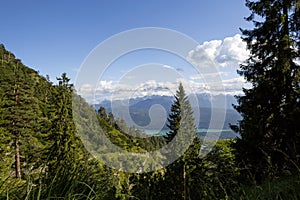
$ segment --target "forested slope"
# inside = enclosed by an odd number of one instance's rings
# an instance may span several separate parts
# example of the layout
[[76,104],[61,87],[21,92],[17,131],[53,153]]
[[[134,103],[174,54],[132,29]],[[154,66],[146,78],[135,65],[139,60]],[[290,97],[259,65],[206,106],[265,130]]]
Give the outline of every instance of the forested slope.
[[[97,112],[85,102],[80,96],[76,95],[68,77],[64,73],[58,80],[58,84],[54,85],[49,79],[41,76],[35,71],[23,65],[21,61],[1,45],[0,50],[1,65],[0,70],[0,159],[0,199],[47,199],[54,198],[77,199],[163,199],[169,198],[178,199],[189,196],[193,199],[197,199],[200,194],[203,198],[224,196],[227,190],[215,181],[206,182],[205,188],[198,178],[210,180],[210,172],[214,167],[219,166],[223,169],[223,164],[217,160],[211,160],[211,156],[205,159],[198,158],[200,143],[197,142],[189,148],[185,154],[172,164],[165,168],[148,173],[130,174],[109,167],[94,158],[86,149],[77,133],[78,127],[75,126],[72,113],[72,95],[76,96],[85,114],[92,113],[96,114],[100,127],[114,144],[129,152],[135,153],[153,151],[159,148],[167,142],[163,137],[135,137],[144,134],[132,127],[127,127],[122,119],[115,119],[111,113],[107,113],[102,107]],[[220,148],[225,148],[225,158],[230,165],[233,161],[231,150],[226,147],[232,142],[221,143]],[[208,194],[211,189],[224,188],[223,192]],[[228,183],[228,189],[234,184],[233,179],[228,179],[222,184]],[[221,176],[233,177],[237,169],[230,169],[231,173]],[[206,165],[210,162],[216,165]],[[220,176],[216,174],[212,177]]]

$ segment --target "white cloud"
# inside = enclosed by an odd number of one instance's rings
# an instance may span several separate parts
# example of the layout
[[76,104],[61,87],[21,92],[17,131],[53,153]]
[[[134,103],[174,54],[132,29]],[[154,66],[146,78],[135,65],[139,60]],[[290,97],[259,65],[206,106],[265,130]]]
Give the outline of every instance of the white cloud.
[[228,94],[241,94],[241,89],[244,88],[251,88],[251,84],[246,82],[244,78],[242,77],[238,77],[240,78],[234,78],[226,80],[223,80],[223,85],[225,89]]
[[[236,35],[232,37],[228,37],[223,40],[216,40],[204,42],[202,45],[197,46],[194,50],[190,51],[187,60],[203,69],[199,74],[188,75],[186,79],[180,78],[176,78],[148,80],[144,82],[142,75],[128,75],[119,82],[115,81],[101,80],[96,86],[88,85],[84,85],[77,91],[90,103],[98,103],[105,99],[126,99],[146,96],[151,95],[160,95],[173,96],[177,90],[179,82],[182,82],[187,94],[194,93],[209,93],[213,95],[222,94],[229,94],[234,95],[242,93],[242,88],[250,88],[250,84],[247,84],[243,78],[237,76],[236,71],[240,64],[248,58],[249,53],[246,49],[246,45],[242,40],[240,35]],[[163,65],[163,68],[175,70],[179,71],[180,69],[167,65]],[[213,70],[209,66],[213,63],[210,61],[213,61],[217,68]]]
[[201,80],[205,81],[205,80],[210,78],[214,78],[214,79],[218,77],[221,78],[226,77],[232,74],[231,72],[224,72],[220,71],[218,72],[213,72],[209,73],[197,74],[190,76],[190,79],[193,80]]
[[194,50],[190,51],[187,59],[193,64],[199,67],[201,74],[193,75],[189,77],[195,83],[199,82],[203,82],[207,83],[208,90],[212,94],[217,94],[224,93],[233,95],[242,93],[242,87],[249,88],[251,84],[247,84],[243,78],[238,76],[236,72],[240,64],[244,62],[249,56],[249,52],[246,47],[246,43],[242,40],[240,35],[238,33],[236,36],[224,38],[223,40],[217,40],[207,41],[202,44],[197,46]]
[[173,96],[178,86],[178,84],[174,82],[158,82],[154,80],[150,80],[144,83],[134,84],[127,84],[109,81],[100,81],[97,86],[97,87],[89,85],[83,85],[78,91],[79,94],[86,99],[89,103],[98,103],[105,99],[126,99],[146,96],[151,95],[160,95]]
[[230,37],[225,38],[223,41],[219,40],[215,40],[209,41],[197,46],[195,49],[190,52],[187,58],[190,62],[198,66],[203,67],[209,67],[213,62],[219,67],[227,67],[238,68],[240,64],[246,60],[249,56],[249,52],[246,48],[246,42],[242,41],[241,37],[238,33],[236,36]]
[[77,90],[78,93],[83,95],[93,93],[95,88],[96,87],[91,86],[93,85],[87,84],[85,84],[81,86],[82,87]]
[[172,82],[158,82],[154,80],[146,81],[148,82],[132,85],[120,84],[115,82],[109,81],[100,81],[96,88],[90,85],[85,85],[78,90],[78,93],[83,97],[90,103],[100,103],[103,99],[115,100],[119,100],[133,98],[142,97],[152,95],[169,96],[173,96],[178,88],[179,82],[183,83],[185,90],[187,94],[204,93],[208,93],[213,95],[224,94],[230,94],[232,95],[241,94],[241,87],[250,87],[244,82],[246,81],[242,78],[236,78],[225,80],[221,82],[213,82],[209,83],[199,82],[192,80],[177,79],[176,81]]
[[166,65],[161,66],[164,68],[170,69],[174,69],[172,66]]
[[168,69],[175,70],[179,72],[184,72],[183,68],[175,68],[171,66],[167,65],[162,65],[162,67]]

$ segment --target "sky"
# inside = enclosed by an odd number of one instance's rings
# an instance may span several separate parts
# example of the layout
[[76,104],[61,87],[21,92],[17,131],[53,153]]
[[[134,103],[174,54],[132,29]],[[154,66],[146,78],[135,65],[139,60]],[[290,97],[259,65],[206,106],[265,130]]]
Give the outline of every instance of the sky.
[[[250,28],[250,24],[243,19],[249,15],[249,10],[245,7],[244,1],[233,0],[229,1],[212,0],[208,1],[192,0],[186,1],[176,0],[90,0],[85,1],[81,0],[75,1],[64,0],[60,1],[19,0],[1,1],[1,8],[0,17],[1,21],[0,40],[8,50],[14,53],[25,65],[38,71],[42,75],[49,75],[53,82],[65,71],[75,85],[82,67],[89,59],[90,55],[106,41],[110,38],[125,31],[147,27],[156,27],[175,31],[199,43],[187,52],[182,57],[160,49],[143,49],[130,52],[120,56],[117,60],[113,61],[103,74],[99,75],[96,85],[87,82],[76,89],[92,101],[91,96],[95,97],[94,101],[99,101],[109,97],[113,93],[115,98],[119,98],[148,95],[150,94],[167,95],[173,94],[179,81],[184,82],[191,91],[202,92],[221,93],[225,91],[207,83],[218,75],[221,79],[226,93],[231,94],[238,94],[245,85],[242,77],[239,77],[236,73],[238,65],[249,56],[245,45],[240,38],[240,28]],[[203,74],[196,71],[194,66],[203,67],[204,57],[213,60],[218,73],[210,71]],[[114,52],[114,48],[122,47],[127,41],[121,40],[119,44],[114,44],[111,51]],[[97,55],[100,63],[106,52],[102,50],[102,55]],[[86,75],[85,79],[90,79]]]

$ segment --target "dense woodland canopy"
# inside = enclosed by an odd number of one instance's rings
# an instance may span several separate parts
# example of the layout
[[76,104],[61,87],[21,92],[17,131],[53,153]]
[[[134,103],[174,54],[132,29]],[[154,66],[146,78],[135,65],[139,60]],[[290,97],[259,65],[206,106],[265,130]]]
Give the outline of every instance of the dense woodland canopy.
[[243,64],[238,72],[241,75],[254,86],[250,89],[244,89],[244,95],[237,98],[239,105],[235,106],[236,110],[241,113],[243,118],[238,126],[233,127],[242,135],[243,139],[238,141],[236,147],[241,157],[247,164],[256,180],[261,180],[295,169],[299,169],[297,164],[300,160],[300,126],[299,122],[300,116],[300,69],[299,65],[300,51],[300,6],[299,1],[285,0],[279,1],[247,1],[246,4],[253,13],[246,20],[253,22],[255,27],[253,30],[242,30],[245,40],[251,53],[250,58]]
[[[252,84],[252,88],[243,90],[244,94],[237,97],[238,105],[234,105],[235,109],[242,114],[243,119],[237,124],[231,124],[232,129],[241,135],[241,139],[219,140],[210,153],[204,157],[198,156],[205,149],[197,135],[191,107],[181,84],[177,90],[168,120],[169,133],[164,137],[159,136],[141,137],[144,133],[126,125],[124,120],[116,118],[102,107],[96,110],[77,94],[65,72],[58,79],[58,84],[51,83],[48,77],[44,77],[26,66],[2,45],[0,47],[0,199],[207,199],[300,199],[300,126],[299,122],[300,116],[300,3],[295,0],[261,0],[257,1],[246,1],[246,5],[252,13],[246,20],[254,23],[253,30],[242,30],[244,40],[246,41],[251,54],[248,60],[240,66],[239,74]],[[77,132],[82,130],[87,137],[101,143],[101,137],[91,130],[83,128],[91,112],[96,116],[96,122],[114,144],[129,152],[135,153],[152,152],[176,139],[180,145],[187,136],[191,141],[191,145],[176,161],[166,167],[147,173],[127,173],[119,169],[115,169],[96,159],[88,151]],[[79,117],[82,122],[79,127],[75,126],[73,113],[72,100],[74,96],[81,113]],[[162,156],[163,160],[179,152],[175,149]],[[117,161],[112,153],[110,159]],[[96,150],[101,146],[92,146]],[[132,161],[127,162],[134,165]]]

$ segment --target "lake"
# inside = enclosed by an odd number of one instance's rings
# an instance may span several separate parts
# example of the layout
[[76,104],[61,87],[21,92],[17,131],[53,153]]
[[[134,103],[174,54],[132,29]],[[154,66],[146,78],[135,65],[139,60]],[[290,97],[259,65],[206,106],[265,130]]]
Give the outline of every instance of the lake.
[[[227,139],[240,138],[240,136],[241,135],[237,134],[230,129],[224,129],[220,130],[216,129],[198,129],[198,136],[202,139],[204,138],[210,140]],[[170,130],[144,130],[145,133],[149,135],[166,135],[166,133]]]

